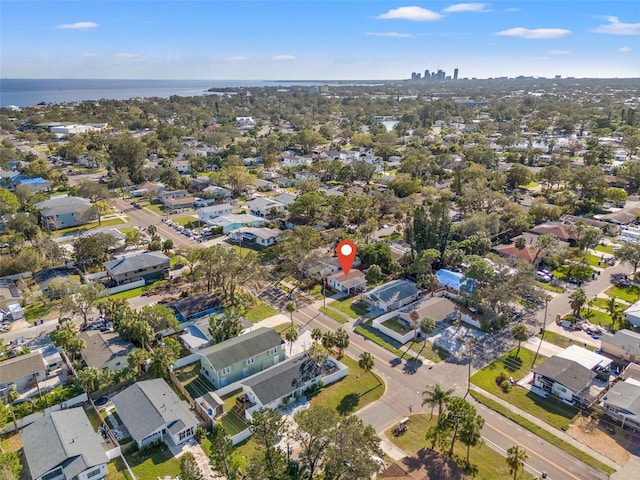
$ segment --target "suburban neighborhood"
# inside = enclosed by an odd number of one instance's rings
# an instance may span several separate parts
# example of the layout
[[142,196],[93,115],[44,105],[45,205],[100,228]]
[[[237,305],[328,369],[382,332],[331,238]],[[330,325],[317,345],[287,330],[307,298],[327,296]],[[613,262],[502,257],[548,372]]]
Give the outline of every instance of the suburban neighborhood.
[[[521,79],[423,84],[413,81],[360,86],[225,88],[204,96],[75,102],[0,109],[0,242],[0,440],[3,478],[44,480],[73,479],[435,479],[628,479],[640,477],[640,129],[635,115],[640,99],[637,82],[621,81]],[[335,249],[345,239],[357,246],[348,274]]]

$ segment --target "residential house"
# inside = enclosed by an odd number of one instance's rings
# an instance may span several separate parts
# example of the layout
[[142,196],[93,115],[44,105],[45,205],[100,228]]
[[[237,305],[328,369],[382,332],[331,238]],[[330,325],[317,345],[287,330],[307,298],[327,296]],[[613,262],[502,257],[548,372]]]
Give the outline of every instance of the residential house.
[[5,398],[11,385],[15,385],[19,393],[30,387],[38,381],[46,380],[47,374],[47,368],[40,352],[36,351],[24,355],[20,355],[0,362],[0,398]]
[[26,466],[29,472],[26,477],[36,480],[100,480],[106,477],[108,458],[102,445],[100,436],[94,430],[83,408],[79,407],[43,413],[21,431],[21,436]]
[[185,208],[193,208],[197,200],[193,197],[185,197],[183,198],[166,198],[164,201],[164,207],[170,210],[177,210]]
[[295,155],[283,155],[281,159],[283,167],[297,167],[310,165],[312,163],[312,159],[307,157],[302,157]]
[[[23,304],[24,299],[21,294],[20,291],[12,281],[0,281],[0,310],[7,310],[8,304],[14,303]],[[0,314],[0,321],[4,320]]]
[[275,218],[282,212],[286,211],[287,206],[281,203],[265,197],[259,197],[250,201],[248,205],[249,207],[249,212],[254,215],[267,218]]
[[207,223],[212,227],[222,227],[224,234],[243,227],[259,227],[266,223],[266,219],[249,214],[230,214],[228,215],[218,216],[214,218],[210,218]]
[[47,200],[34,204],[40,213],[40,221],[42,226],[48,230],[57,230],[70,227],[81,226],[97,220],[97,213],[88,199],[71,196],[53,196]]
[[114,396],[112,400],[118,415],[131,436],[140,448],[154,441],[160,441],[168,445],[180,445],[193,437],[200,422],[191,409],[187,402],[180,399],[164,379],[159,378],[135,383]]
[[212,344],[212,338],[208,330],[208,319],[205,321],[192,324],[186,324],[183,329],[183,333],[178,337],[183,346],[192,353],[196,353],[200,349],[208,347]]
[[212,314],[222,309],[222,302],[216,293],[211,292],[199,294],[177,299],[166,305],[174,311],[179,322],[185,322],[197,319]]
[[640,382],[631,378],[629,378],[623,381],[619,381],[610,388],[602,398],[602,405],[604,410],[607,415],[615,420],[620,421],[622,428],[631,428],[640,432]]
[[103,264],[109,276],[117,285],[129,283],[144,279],[146,281],[151,281],[162,277],[169,271],[170,263],[170,258],[161,252],[155,251],[148,251],[143,253],[127,256],[114,260],[106,262]]
[[249,245],[256,245],[264,247],[275,245],[282,235],[283,231],[279,229],[248,227],[244,227],[231,232],[231,238],[235,241]]
[[331,289],[338,292],[343,292],[350,296],[361,292],[365,290],[367,286],[365,275],[362,271],[355,269],[351,269],[348,276],[345,276],[344,272],[341,270],[326,277],[326,285]]
[[435,272],[441,287],[443,287],[452,290],[457,293],[461,291],[470,292],[473,287],[473,282],[466,279],[463,273],[444,269],[441,269]]
[[63,285],[68,288],[71,288],[75,285],[80,285],[80,277],[77,270],[73,268],[61,267],[51,267],[40,270],[33,274],[32,278],[37,284],[43,294],[50,298],[58,298],[63,293],[56,289],[51,288],[56,282],[59,285]]
[[32,178],[23,179],[17,182],[16,187],[23,186],[29,189],[32,193],[41,192],[47,192],[51,190],[51,186],[49,181],[44,179],[40,177]]
[[406,308],[399,312],[398,317],[405,322],[407,326],[411,327],[413,323],[409,315],[414,311],[418,313],[420,319],[427,318],[432,318],[437,323],[455,319],[457,310],[455,305],[452,301],[445,297],[434,297],[423,298],[418,302]]
[[201,372],[218,388],[240,380],[281,362],[285,359],[284,343],[280,335],[270,328],[261,327],[249,332],[206,348],[202,349],[197,352],[201,362]]
[[179,174],[184,175],[189,174],[191,170],[190,160],[172,160],[170,163],[170,168],[174,169],[174,170],[178,171]]
[[559,240],[570,244],[574,244],[577,238],[576,233],[572,231],[572,228],[561,223],[555,222],[548,222],[536,226],[528,231],[537,235],[548,234],[552,234]]
[[605,333],[601,336],[601,352],[626,362],[640,363],[640,333],[625,329],[616,331],[615,334]]
[[533,385],[540,390],[537,391],[532,389],[535,393],[545,396],[549,394],[571,404],[581,399],[582,395],[589,387],[596,376],[595,372],[585,367],[576,361],[563,358],[559,356],[554,356],[534,368],[534,374]]
[[630,325],[636,327],[640,327],[640,300],[629,307],[624,311],[627,320]]
[[165,205],[167,199],[175,199],[188,198],[189,194],[187,190],[173,190],[171,191],[167,190],[163,190],[157,194],[157,198]]
[[103,332],[96,330],[86,330],[78,334],[78,338],[84,341],[85,347],[81,350],[81,355],[87,366],[99,369],[107,369],[115,371],[121,370],[128,366],[128,355],[134,349],[134,345],[128,340],[123,339],[118,333],[109,331]]
[[491,249],[499,255],[506,258],[520,259],[532,264],[537,267],[545,255],[538,254],[539,249],[528,245],[521,249],[516,246],[515,243],[507,245],[497,245]]
[[210,221],[220,216],[228,215],[232,215],[232,208],[230,204],[221,204],[219,205],[213,205],[206,207],[201,208],[197,210],[198,216],[199,221],[203,223],[209,224]]
[[275,188],[275,184],[272,182],[268,180],[260,179],[256,179],[255,181],[255,185],[259,192],[260,191],[273,191]]
[[320,178],[318,174],[305,170],[299,172],[295,172],[294,177],[297,181],[320,181]]
[[227,189],[216,185],[212,185],[207,187],[202,190],[202,195],[208,198],[212,198],[221,201],[231,198],[231,192]]
[[363,301],[375,309],[380,309],[386,312],[398,309],[417,300],[420,296],[422,292],[417,287],[415,283],[405,279],[401,279],[386,283],[367,292],[362,295]]
[[253,412],[263,407],[275,409],[282,404],[284,399],[288,398],[297,393],[301,394],[308,388],[321,381],[326,385],[345,377],[348,371],[347,367],[330,358],[320,366],[304,352],[279,364],[254,375],[242,381],[243,398],[247,400],[243,407],[247,419],[251,420]]
[[288,192],[284,192],[274,197],[273,200],[280,203],[285,205],[286,208],[288,208],[292,202],[293,203],[297,198],[297,195]]
[[[326,277],[341,270],[341,266],[337,257],[321,256],[315,258],[311,257],[305,264],[303,269],[306,277],[311,278],[321,279]],[[352,265],[353,268],[360,266],[361,262],[360,258],[356,256]]]

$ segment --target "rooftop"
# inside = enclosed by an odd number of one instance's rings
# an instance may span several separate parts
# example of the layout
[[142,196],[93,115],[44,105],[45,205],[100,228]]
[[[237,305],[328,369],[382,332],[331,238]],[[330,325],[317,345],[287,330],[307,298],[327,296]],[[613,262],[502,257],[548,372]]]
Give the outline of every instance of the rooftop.
[[233,365],[246,359],[280,346],[283,342],[281,336],[272,329],[264,327],[260,327],[252,331],[214,345],[203,349],[198,352],[199,355],[206,357],[216,371]]
[[167,304],[167,306],[173,309],[180,314],[186,319],[202,312],[217,308],[221,306],[221,301],[216,293],[211,292],[209,293],[204,293],[178,299]]
[[125,273],[134,272],[141,270],[145,270],[150,267],[169,263],[170,259],[164,253],[156,251],[150,251],[110,261],[104,263],[105,268],[112,274],[116,275]]
[[33,373],[45,370],[45,364],[41,354],[38,352],[32,352],[25,355],[20,355],[14,358],[0,362],[0,384],[10,383],[16,380],[33,374]]
[[534,373],[541,375],[561,384],[576,393],[581,391],[591,383],[596,374],[575,361],[567,359],[557,356],[553,356],[534,369]]
[[616,346],[633,355],[640,355],[640,334],[627,329],[617,330],[616,334],[604,333],[601,338],[602,343],[607,343]]
[[119,357],[126,357],[134,349],[134,345],[129,341],[124,339],[114,332],[102,332],[98,330],[87,330],[78,334],[78,338],[82,339],[85,343],[85,347],[81,353],[83,359],[89,367],[103,368],[109,361]]
[[351,288],[361,286],[364,282],[365,286],[366,284],[365,274],[361,271],[356,269],[351,269],[347,277],[342,270],[328,276],[327,278],[333,278],[335,281],[348,288]]
[[366,293],[369,298],[387,303],[398,301],[417,294],[420,292],[415,283],[405,279],[401,280],[397,280],[381,285]]

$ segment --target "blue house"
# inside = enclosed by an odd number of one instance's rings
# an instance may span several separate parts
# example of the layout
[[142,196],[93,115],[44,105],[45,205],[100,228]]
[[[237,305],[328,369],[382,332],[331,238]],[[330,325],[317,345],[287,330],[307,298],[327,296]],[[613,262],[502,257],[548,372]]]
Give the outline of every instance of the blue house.
[[439,269],[436,273],[441,286],[451,289],[457,292],[468,292],[473,290],[472,282],[465,278],[462,273],[444,269]]
[[88,199],[71,196],[55,196],[43,202],[36,203],[35,207],[40,211],[41,223],[43,227],[49,230],[56,230],[71,227],[84,225],[93,221],[97,220],[97,215],[91,203]]
[[16,186],[25,186],[31,189],[32,192],[37,192],[50,191],[51,189],[49,181],[44,179],[40,177],[32,178],[21,179],[17,182]]
[[214,293],[202,293],[204,294],[194,295],[176,300],[166,305],[173,310],[179,322],[185,322],[197,319],[217,312],[222,309],[222,303],[219,297]]

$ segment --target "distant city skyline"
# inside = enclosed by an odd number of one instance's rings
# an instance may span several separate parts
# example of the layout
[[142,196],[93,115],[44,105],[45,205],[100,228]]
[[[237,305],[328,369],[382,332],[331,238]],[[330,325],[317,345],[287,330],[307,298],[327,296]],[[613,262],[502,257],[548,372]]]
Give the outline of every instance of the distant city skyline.
[[623,78],[640,77],[640,12],[636,1],[561,1],[503,0],[482,3],[369,1],[203,1],[128,1],[124,0],[46,1],[1,0],[0,7],[0,76],[6,78],[111,78],[116,79],[291,80],[401,80],[410,78],[411,72],[444,71],[449,75],[459,67],[459,78],[492,78],[505,76]]

